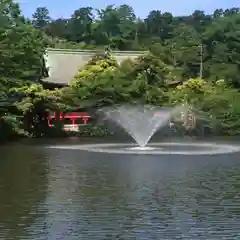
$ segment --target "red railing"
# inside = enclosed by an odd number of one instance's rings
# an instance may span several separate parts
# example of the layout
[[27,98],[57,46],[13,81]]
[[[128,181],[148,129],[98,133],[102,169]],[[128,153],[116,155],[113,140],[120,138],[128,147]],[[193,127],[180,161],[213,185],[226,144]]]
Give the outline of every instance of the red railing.
[[[53,120],[58,120],[62,121],[66,119],[70,119],[72,125],[86,125],[88,120],[89,120],[90,116],[87,112],[72,112],[63,114],[62,112],[49,112],[48,115],[48,126],[51,127],[53,126],[52,123]],[[78,119],[82,119],[83,120],[83,124],[76,123]]]

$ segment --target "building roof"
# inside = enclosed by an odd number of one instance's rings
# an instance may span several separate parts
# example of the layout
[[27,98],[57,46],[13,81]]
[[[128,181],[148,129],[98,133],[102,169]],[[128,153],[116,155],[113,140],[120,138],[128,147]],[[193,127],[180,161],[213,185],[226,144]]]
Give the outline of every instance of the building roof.
[[[98,51],[90,50],[84,50],[62,49],[52,49],[50,48],[46,50],[45,60],[46,66],[48,70],[48,77],[41,80],[44,82],[65,85],[72,79],[77,72],[79,68],[81,68],[94,56],[98,53]],[[112,51],[111,54],[119,63],[124,60],[136,58],[148,52],[140,51]]]

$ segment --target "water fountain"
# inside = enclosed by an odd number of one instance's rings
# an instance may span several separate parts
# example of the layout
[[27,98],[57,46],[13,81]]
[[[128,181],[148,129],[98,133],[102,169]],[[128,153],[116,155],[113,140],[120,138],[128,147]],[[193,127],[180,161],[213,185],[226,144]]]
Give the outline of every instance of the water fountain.
[[221,144],[201,142],[172,142],[150,143],[149,142],[153,135],[159,130],[169,124],[170,120],[173,118],[178,120],[188,112],[190,106],[184,105],[178,106],[170,109],[168,108],[161,108],[153,106],[129,106],[124,105],[118,107],[101,109],[100,112],[104,114],[108,120],[114,121],[117,124],[123,129],[134,139],[136,143],[108,143],[88,144],[78,145],[52,146],[51,148],[71,149],[95,152],[126,154],[143,154],[158,155],[169,154],[192,155],[206,155],[230,153],[240,151],[239,146],[227,144]]
[[139,146],[132,148],[134,150],[152,150],[152,148],[146,146],[152,137],[157,131],[166,126],[169,122],[170,118],[179,114],[183,112],[187,111],[187,106],[178,106],[172,109],[155,107],[156,106],[142,105],[134,106],[125,105],[113,108],[105,108],[101,110],[106,116],[110,120],[115,122],[131,136]]

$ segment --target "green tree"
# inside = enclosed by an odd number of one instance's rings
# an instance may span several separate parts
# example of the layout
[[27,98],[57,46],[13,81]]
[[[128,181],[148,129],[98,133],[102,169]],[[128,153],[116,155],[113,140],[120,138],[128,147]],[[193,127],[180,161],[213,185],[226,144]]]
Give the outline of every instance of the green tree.
[[58,96],[55,91],[45,90],[42,85],[38,84],[34,84],[30,83],[18,88],[11,88],[11,92],[15,93],[19,96],[17,100],[14,104],[18,110],[19,114],[23,116],[22,120],[23,124],[22,127],[29,136],[33,137],[44,136],[48,133],[49,129],[48,130],[47,115],[48,111],[55,110],[59,110],[58,101],[59,101]]
[[83,42],[90,43],[91,41],[92,28],[92,24],[94,19],[93,12],[92,14],[93,9],[90,7],[84,7],[86,8],[81,8],[75,11],[72,16],[70,21],[69,22],[70,39],[69,40],[77,42]]
[[37,28],[44,28],[49,24],[51,19],[49,15],[49,10],[45,7],[38,7],[35,12],[32,16],[33,21],[32,19],[33,25]]

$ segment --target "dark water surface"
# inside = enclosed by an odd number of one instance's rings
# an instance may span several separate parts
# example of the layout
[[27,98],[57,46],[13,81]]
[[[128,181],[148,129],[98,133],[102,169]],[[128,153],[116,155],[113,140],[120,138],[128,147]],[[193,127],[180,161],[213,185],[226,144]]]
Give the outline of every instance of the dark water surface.
[[40,145],[15,145],[0,147],[0,239],[28,240],[83,239],[95,240],[114,239],[139,239],[160,240],[181,239],[214,240],[227,239],[231,240],[240,239],[240,153],[210,156],[152,156],[120,155],[83,152],[75,150],[48,149]]

